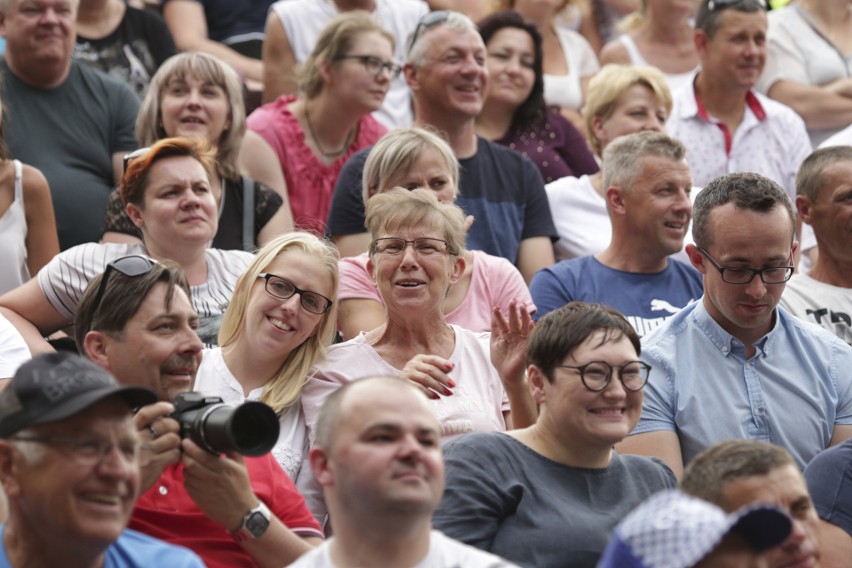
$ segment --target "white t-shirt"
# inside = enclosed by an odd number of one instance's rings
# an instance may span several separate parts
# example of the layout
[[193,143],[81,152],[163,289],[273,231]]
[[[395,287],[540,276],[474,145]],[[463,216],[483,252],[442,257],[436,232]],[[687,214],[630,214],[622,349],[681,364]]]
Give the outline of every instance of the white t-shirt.
[[[517,568],[515,565],[497,556],[462,543],[448,537],[436,530],[431,530],[429,549],[425,558],[410,568]],[[335,540],[332,538],[303,555],[295,562],[290,564],[290,568],[337,568],[331,558],[330,547]]]
[[555,106],[579,111],[584,101],[581,86],[581,79],[595,74],[601,69],[594,51],[588,41],[582,35],[572,30],[558,27],[556,31],[567,62],[568,70],[567,75],[557,75],[545,74],[543,78],[544,82],[544,98],[547,106]]
[[781,298],[780,305],[799,318],[809,322],[817,324],[831,332],[852,346],[852,288],[842,288],[818,281],[803,273],[799,273],[793,276],[788,282]]
[[578,177],[564,177],[550,183],[545,186],[549,204],[559,239],[554,245],[556,260],[567,260],[600,253],[609,246],[612,235],[612,228],[605,201],[597,192],[593,186],[588,175]]
[[5,317],[0,314],[0,379],[11,378],[14,374],[19,366],[31,359],[31,354],[23,338],[17,330]]
[[[247,401],[256,401],[260,399],[264,387],[255,388],[245,397],[243,388],[227,367],[220,347],[204,350],[201,364],[196,377],[195,390],[221,397],[227,405],[239,405]],[[294,482],[296,481],[307,453],[308,448],[307,429],[300,403],[286,408],[280,418],[280,432],[278,441],[272,450],[273,456]]]

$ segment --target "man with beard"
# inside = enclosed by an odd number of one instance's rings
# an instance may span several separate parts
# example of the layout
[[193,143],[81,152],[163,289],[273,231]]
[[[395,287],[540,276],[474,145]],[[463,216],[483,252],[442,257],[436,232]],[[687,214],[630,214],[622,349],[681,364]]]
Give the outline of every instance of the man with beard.
[[201,354],[201,344],[195,331],[199,319],[190,302],[188,285],[180,269],[139,256],[123,257],[109,264],[105,272],[91,281],[80,302],[74,325],[79,348],[95,363],[110,371],[122,385],[144,386],[156,392],[161,401],[138,410],[133,420],[143,444],[140,456],[142,467],[141,494],[131,518],[130,527],[171,543],[183,545],[199,554],[209,567],[225,567],[240,565],[277,566],[289,563],[320,542],[322,533],[287,475],[270,454],[251,459],[234,452],[222,456],[209,453],[187,438],[181,439],[179,423],[170,416],[175,407],[169,402],[178,394],[192,390]]

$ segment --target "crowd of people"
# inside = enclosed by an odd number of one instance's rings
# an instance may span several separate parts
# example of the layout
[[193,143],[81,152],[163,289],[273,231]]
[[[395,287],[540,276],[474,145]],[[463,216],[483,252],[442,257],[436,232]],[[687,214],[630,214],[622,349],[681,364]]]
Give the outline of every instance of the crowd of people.
[[0,0],[4,52],[0,67],[0,351],[0,565],[99,568],[173,566],[641,568],[847,568],[852,550],[852,44],[852,4],[844,0],[793,0],[785,7],[744,0]]

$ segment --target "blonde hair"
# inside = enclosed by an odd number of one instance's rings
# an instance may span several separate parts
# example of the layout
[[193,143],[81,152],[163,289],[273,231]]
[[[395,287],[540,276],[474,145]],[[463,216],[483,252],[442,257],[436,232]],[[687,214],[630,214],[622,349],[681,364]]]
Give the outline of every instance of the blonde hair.
[[324,86],[321,69],[323,63],[327,63],[329,67],[337,62],[350,51],[355,40],[360,35],[372,32],[378,33],[390,42],[393,51],[395,44],[395,38],[373,18],[371,14],[363,10],[353,10],[342,13],[329,22],[322,31],[315,44],[312,52],[300,67],[298,73],[298,87],[307,99],[313,99],[323,90]]
[[435,132],[426,128],[419,127],[397,128],[384,135],[371,149],[364,165],[362,180],[362,193],[365,204],[372,193],[388,189],[388,183],[390,179],[403,173],[409,173],[415,161],[428,151],[433,151],[440,157],[446,166],[454,187],[453,198],[457,196],[459,177],[459,163],[448,143]]
[[[369,199],[366,204],[366,225],[373,240],[390,226],[405,227],[416,226],[421,223],[434,222],[446,241],[451,254],[458,254],[464,249],[466,233],[464,215],[460,207],[452,203],[439,202],[433,191],[423,188],[417,188],[413,190],[398,187],[378,194]],[[370,244],[371,257],[375,252],[373,243]]]
[[593,151],[600,157],[603,149],[602,143],[595,134],[592,124],[594,118],[610,119],[617,107],[620,99],[629,88],[635,85],[642,85],[650,89],[665,107],[667,115],[671,113],[672,105],[672,96],[662,72],[655,67],[612,64],[606,64],[589,82],[586,102],[582,109],[582,114],[587,135]]
[[246,331],[245,326],[246,313],[253,287],[259,277],[280,254],[295,250],[314,257],[316,263],[326,268],[331,278],[332,290],[332,306],[323,314],[314,334],[289,353],[274,376],[264,385],[260,400],[270,406],[279,415],[287,408],[298,402],[303,387],[314,364],[325,356],[327,347],[332,343],[336,327],[338,304],[336,300],[339,279],[338,272],[338,254],[330,243],[310,233],[297,231],[282,235],[274,239],[257,252],[254,259],[237,282],[232,298],[221,323],[219,334],[219,344],[223,350],[238,341]]
[[191,75],[203,82],[208,82],[222,88],[229,102],[230,109],[228,119],[231,125],[224,129],[218,140],[208,141],[217,149],[216,170],[224,179],[235,180],[240,179],[239,155],[241,144],[246,131],[246,116],[241,82],[237,74],[231,67],[212,55],[198,52],[187,52],[172,56],[162,64],[152,78],[145,96],[141,104],[136,123],[136,133],[141,146],[149,146],[160,139],[168,137],[163,127],[161,112],[161,102],[165,88],[174,80],[184,80]]

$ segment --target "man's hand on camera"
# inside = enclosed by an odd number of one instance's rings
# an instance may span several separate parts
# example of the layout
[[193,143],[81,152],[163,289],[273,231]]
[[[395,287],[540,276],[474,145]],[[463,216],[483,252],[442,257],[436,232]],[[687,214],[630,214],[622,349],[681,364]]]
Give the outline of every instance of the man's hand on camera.
[[144,492],[154,484],[168,465],[175,464],[180,460],[181,452],[178,422],[168,416],[175,410],[170,402],[158,402],[154,404],[142,407],[134,416],[134,424],[137,430],[140,442],[141,491]]

